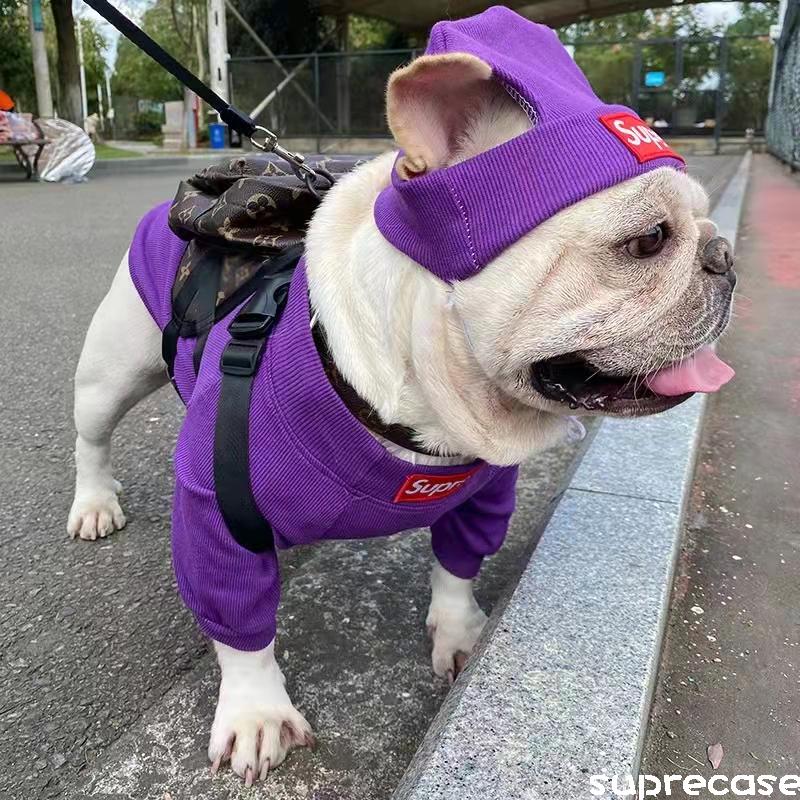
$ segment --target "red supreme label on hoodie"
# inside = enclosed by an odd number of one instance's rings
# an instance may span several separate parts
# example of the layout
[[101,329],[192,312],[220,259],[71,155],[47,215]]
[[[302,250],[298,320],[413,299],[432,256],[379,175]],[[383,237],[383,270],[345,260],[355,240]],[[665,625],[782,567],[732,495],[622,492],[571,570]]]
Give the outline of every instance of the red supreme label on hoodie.
[[401,486],[394,498],[394,503],[424,502],[442,499],[460,490],[475,473],[478,467],[467,472],[444,475],[414,474],[409,475]]
[[671,157],[684,161],[682,157],[671,149],[655,130],[651,129],[643,120],[631,114],[623,112],[601,116],[599,120],[612,134],[618,138],[637,159],[640,164],[659,157]]

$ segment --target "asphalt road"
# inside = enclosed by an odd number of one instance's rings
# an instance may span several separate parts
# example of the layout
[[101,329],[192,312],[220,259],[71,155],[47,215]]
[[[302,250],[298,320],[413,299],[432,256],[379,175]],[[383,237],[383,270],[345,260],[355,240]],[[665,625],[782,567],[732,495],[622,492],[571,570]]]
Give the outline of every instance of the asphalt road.
[[171,480],[170,454],[180,419],[179,402],[165,390],[140,405],[121,426],[116,437],[117,467],[125,482],[126,506],[131,515],[127,533],[93,547],[68,540],[65,530],[73,483],[72,375],[89,319],[107,288],[131,235],[133,224],[148,207],[174,193],[178,175],[160,171],[114,178],[107,175],[80,186],[0,182],[0,238],[2,242],[3,320],[8,334],[1,352],[3,383],[0,393],[0,557],[4,569],[0,592],[0,760],[6,766],[0,774],[0,797],[11,799],[56,796],[202,656],[207,647],[175,598],[168,551]]
[[[204,748],[213,705],[213,663],[206,644],[176,596],[169,558],[169,521],[172,485],[171,453],[181,417],[181,406],[169,387],[144,401],[121,424],[115,439],[116,474],[123,482],[128,527],[105,542],[70,542],[64,529],[72,491],[72,375],[88,321],[108,286],[138,218],[153,204],[171,197],[186,169],[144,169],[119,175],[101,173],[84,185],[44,185],[0,180],[0,273],[3,279],[4,344],[0,351],[0,498],[0,764],[0,797],[10,800],[65,796],[143,797],[229,797],[247,794],[229,774],[211,781],[205,768]],[[429,548],[424,534],[366,543],[339,542],[292,552],[283,560],[286,577],[279,648],[296,701],[316,728],[322,744],[316,753],[294,757],[271,778],[270,797],[386,798],[408,762],[447,689],[431,676],[423,633]],[[574,454],[565,449],[552,451],[526,465],[518,510],[506,548],[485,569],[477,591],[484,608],[490,609],[520,569],[536,529]],[[737,159],[695,159],[691,167],[715,189],[721,188]]]

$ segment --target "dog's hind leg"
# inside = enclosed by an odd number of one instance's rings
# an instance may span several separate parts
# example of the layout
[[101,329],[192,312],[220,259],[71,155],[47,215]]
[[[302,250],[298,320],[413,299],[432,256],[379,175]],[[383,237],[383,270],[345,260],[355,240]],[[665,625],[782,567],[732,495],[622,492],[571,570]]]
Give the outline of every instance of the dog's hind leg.
[[108,293],[99,306],[90,324],[76,371],[74,416],[77,433],[75,456],[76,468],[75,494],[67,525],[68,534],[89,540],[104,537],[125,525],[125,518],[119,503],[120,484],[113,478],[111,460],[111,436],[118,422],[140,400],[168,381],[161,354],[161,332],[144,305],[131,280],[126,253],[115,276]]

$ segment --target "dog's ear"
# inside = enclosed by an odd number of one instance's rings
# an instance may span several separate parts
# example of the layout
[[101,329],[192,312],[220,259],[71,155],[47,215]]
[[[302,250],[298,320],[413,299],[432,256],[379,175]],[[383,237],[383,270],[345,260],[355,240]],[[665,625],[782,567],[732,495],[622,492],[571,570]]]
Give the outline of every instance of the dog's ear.
[[390,129],[403,154],[395,166],[401,178],[408,179],[447,165],[458,148],[460,138],[464,135],[471,119],[499,88],[492,79],[492,67],[478,57],[465,53],[420,56],[409,65],[395,71],[390,77],[387,89],[387,116]]

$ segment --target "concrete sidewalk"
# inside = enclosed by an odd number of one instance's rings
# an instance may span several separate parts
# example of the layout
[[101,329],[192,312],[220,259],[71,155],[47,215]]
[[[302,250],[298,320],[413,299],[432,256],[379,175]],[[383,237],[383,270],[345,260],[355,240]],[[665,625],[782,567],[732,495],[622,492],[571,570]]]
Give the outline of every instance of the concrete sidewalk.
[[738,774],[797,774],[800,759],[800,358],[800,183],[769,156],[756,156],[736,253],[739,282],[735,320],[718,351],[738,370],[730,389],[710,399],[683,549],[673,592],[671,615],[642,770],[646,774],[715,774],[706,757],[706,746],[721,742],[725,755],[717,772],[730,778]]

